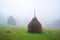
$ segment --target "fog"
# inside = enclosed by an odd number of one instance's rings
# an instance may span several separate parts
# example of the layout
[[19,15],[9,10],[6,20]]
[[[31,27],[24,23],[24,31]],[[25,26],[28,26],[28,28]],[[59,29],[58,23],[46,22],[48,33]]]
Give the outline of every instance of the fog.
[[30,21],[31,21],[34,16],[34,10],[35,8],[35,13],[37,14],[35,14],[37,18],[39,21],[39,23],[40,21],[42,25],[45,25],[49,23],[59,19],[60,15],[60,0],[0,0],[0,16],[4,17],[3,18],[3,22],[7,24],[7,20],[9,16],[13,16],[14,17],[16,21],[16,25],[25,26],[27,26]]

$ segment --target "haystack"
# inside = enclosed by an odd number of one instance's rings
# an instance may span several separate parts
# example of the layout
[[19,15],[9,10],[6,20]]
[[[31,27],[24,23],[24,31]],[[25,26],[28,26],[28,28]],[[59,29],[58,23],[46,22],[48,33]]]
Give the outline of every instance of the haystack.
[[36,16],[34,16],[30,23],[28,25],[28,32],[33,33],[41,33],[42,31],[42,26],[40,22],[38,21]]

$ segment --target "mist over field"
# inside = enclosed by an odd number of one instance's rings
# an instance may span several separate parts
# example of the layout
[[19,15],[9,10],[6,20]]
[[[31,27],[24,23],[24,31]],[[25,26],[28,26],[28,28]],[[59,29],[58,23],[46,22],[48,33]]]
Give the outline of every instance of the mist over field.
[[[53,25],[55,26],[55,25],[59,25],[60,28],[60,0],[0,0],[0,24],[7,24],[8,18],[9,16],[13,16],[16,21],[16,25],[19,25],[19,26],[27,26],[34,16],[34,9],[35,9],[35,14],[40,23],[41,22],[42,25],[43,25],[43,27],[47,27],[47,26],[50,26],[51,27],[51,25],[53,26]],[[57,27],[57,26],[56,27]]]
[[0,40],[60,40],[60,0],[0,0]]

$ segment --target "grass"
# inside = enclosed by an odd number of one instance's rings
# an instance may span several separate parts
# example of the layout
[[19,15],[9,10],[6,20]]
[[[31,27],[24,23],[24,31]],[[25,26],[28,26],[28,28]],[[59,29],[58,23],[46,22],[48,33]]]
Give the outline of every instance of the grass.
[[[19,27],[13,26],[0,25],[0,40],[60,40],[60,29],[52,29],[54,30],[49,29],[45,30],[47,29],[45,29],[44,28],[42,33],[28,33],[26,28]],[[57,30],[57,31],[56,32],[56,30]]]

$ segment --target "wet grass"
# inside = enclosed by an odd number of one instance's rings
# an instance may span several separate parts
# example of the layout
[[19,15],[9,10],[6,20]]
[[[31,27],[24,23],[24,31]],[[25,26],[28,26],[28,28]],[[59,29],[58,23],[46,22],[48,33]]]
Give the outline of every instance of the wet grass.
[[[60,28],[59,30],[57,29],[49,30],[48,28],[47,30],[45,29],[44,28],[42,33],[29,33],[27,32],[27,28],[25,28],[14,26],[15,27],[11,26],[1,25],[0,28],[0,40],[60,40],[60,30],[59,32]],[[57,30],[57,31],[56,32],[56,30]]]

